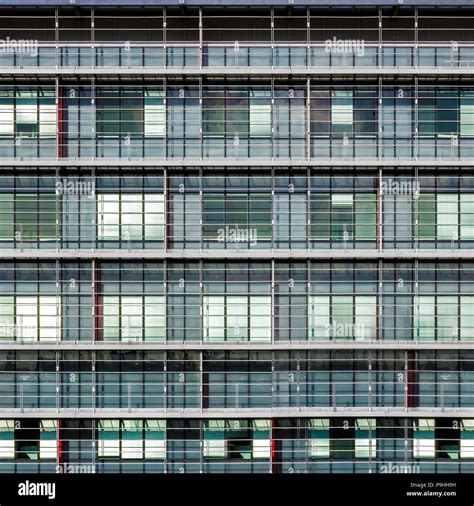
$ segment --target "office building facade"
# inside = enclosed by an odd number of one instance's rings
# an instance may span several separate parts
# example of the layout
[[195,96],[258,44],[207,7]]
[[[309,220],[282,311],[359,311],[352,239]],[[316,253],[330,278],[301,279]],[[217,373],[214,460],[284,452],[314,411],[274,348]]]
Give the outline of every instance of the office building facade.
[[0,5],[0,472],[116,473],[468,473],[474,471],[474,8],[471,2],[351,2],[214,2],[115,2],[92,5],[79,1],[30,4],[1,0]]

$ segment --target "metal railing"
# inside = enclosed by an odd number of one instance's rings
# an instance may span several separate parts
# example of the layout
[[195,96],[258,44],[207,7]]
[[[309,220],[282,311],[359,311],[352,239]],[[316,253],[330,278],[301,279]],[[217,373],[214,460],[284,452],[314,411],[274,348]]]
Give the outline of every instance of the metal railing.
[[368,43],[364,41],[348,46],[338,47],[327,42],[315,44],[290,43],[259,44],[246,42],[187,44],[179,43],[158,44],[122,42],[124,43],[36,43],[0,54],[0,68],[29,70],[42,68],[72,70],[85,69],[163,69],[252,69],[342,69],[354,71],[362,68],[375,69],[455,69],[472,70],[474,66],[474,44],[413,44],[407,43],[389,44]]

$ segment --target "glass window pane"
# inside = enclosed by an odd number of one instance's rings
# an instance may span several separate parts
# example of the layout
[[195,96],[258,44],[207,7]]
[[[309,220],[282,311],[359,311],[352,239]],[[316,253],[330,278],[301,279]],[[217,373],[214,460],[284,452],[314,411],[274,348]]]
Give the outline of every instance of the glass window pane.
[[61,324],[60,305],[57,300],[56,296],[45,296],[43,295],[39,297],[39,337],[41,341],[54,341],[61,338]]
[[270,136],[272,128],[271,119],[271,106],[270,91],[250,91],[250,116],[249,120],[250,124],[250,136]]
[[331,329],[333,337],[338,338],[350,338],[354,337],[353,305],[353,297],[349,296],[332,296],[332,316]]
[[145,90],[144,111],[144,132],[146,137],[163,137],[166,132],[166,113],[164,99],[164,92],[161,90]]
[[418,235],[420,239],[433,240],[436,238],[436,199],[434,194],[421,194],[418,199]]
[[12,240],[14,236],[14,196],[7,194],[0,194],[0,240]]
[[119,90],[103,88],[97,90],[97,104],[96,111],[97,119],[96,123],[97,127],[97,134],[104,136],[110,136],[117,137],[120,133],[120,109]]
[[145,340],[165,340],[166,336],[166,305],[164,296],[144,296],[145,329]]
[[460,299],[460,338],[463,340],[474,340],[474,296],[461,296]]
[[332,90],[332,109],[331,113],[332,129],[333,133],[340,133],[348,135],[352,135],[353,117],[353,105],[352,90]]
[[460,98],[460,136],[474,136],[474,92],[470,91],[466,91],[462,90]]
[[40,459],[55,460],[57,459],[58,447],[57,421],[53,420],[45,420],[40,422],[40,433],[39,456]]
[[99,420],[98,425],[98,445],[97,449],[98,453],[98,458],[120,458],[120,424],[119,420]]
[[203,322],[204,340],[216,340],[223,341],[225,338],[225,309],[224,296],[203,296]]
[[16,318],[17,338],[20,338],[24,340],[36,340],[38,336],[38,300],[36,296],[17,296],[16,301]]
[[164,240],[165,231],[164,196],[157,194],[146,194],[144,197],[144,208],[145,228],[145,232],[144,236],[146,240],[153,240],[160,241]]
[[105,194],[101,195],[98,195],[98,236],[99,240],[113,239],[118,240],[120,237],[120,230],[119,226],[120,220],[120,196],[116,194]]
[[329,419],[309,419],[309,458],[330,458],[330,423]]
[[437,194],[437,235],[439,240],[458,240],[458,196],[455,194]]
[[14,107],[13,98],[8,98],[0,97],[0,135],[4,135],[13,136],[15,131],[14,124]]
[[415,298],[414,316],[415,320],[415,339],[424,339],[435,340],[435,298],[432,296],[419,296]]
[[376,296],[355,296],[355,325],[354,334],[356,339],[375,339],[377,336],[377,311]]
[[0,296],[0,339],[14,340],[16,336],[15,323],[14,317],[15,311],[14,296]]
[[461,194],[460,197],[460,240],[474,240],[474,194]]
[[417,459],[420,458],[428,458],[432,459],[435,458],[435,424],[434,419],[420,419],[418,420],[414,420],[413,425],[413,458]]
[[460,458],[465,458],[474,459],[474,420],[465,420],[467,419],[461,421],[461,429],[460,452]]
[[143,297],[139,296],[121,296],[121,308],[122,316],[121,321],[122,339],[142,340],[143,331]]
[[310,339],[316,339],[327,340],[331,337],[330,312],[330,300],[329,296],[311,296],[309,302],[309,323]]
[[11,460],[15,458],[15,440],[14,436],[15,426],[15,420],[0,420],[0,459],[7,459]]
[[144,454],[144,459],[149,459],[164,460],[166,457],[166,442],[165,438],[166,422],[165,420],[144,420],[145,441]]
[[47,137],[55,137],[57,128],[56,127],[56,107],[54,98],[49,99],[41,98],[39,108],[39,132],[40,136]]
[[271,296],[250,296],[249,306],[250,308],[250,340],[271,342],[271,317],[272,313],[271,306]]
[[458,298],[455,296],[437,296],[437,321],[438,339],[445,339],[452,340],[458,337]]
[[120,340],[120,322],[119,317],[120,313],[119,298],[118,296],[103,296],[103,322],[104,340]]
[[17,95],[16,102],[16,131],[17,135],[26,137],[31,136],[36,136],[38,132],[38,106],[36,92],[21,90],[17,90],[16,95]]
[[355,426],[355,458],[376,458],[377,441],[376,436],[376,420],[372,419],[356,419]]

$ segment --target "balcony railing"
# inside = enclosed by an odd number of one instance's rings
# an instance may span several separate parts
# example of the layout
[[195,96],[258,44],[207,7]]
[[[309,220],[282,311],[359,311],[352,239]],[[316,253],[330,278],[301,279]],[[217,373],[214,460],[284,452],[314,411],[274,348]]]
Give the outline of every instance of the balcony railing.
[[126,136],[106,137],[82,136],[76,139],[70,138],[67,143],[59,144],[54,137],[19,137],[3,135],[0,139],[0,157],[2,162],[35,160],[39,159],[51,162],[64,160],[70,162],[80,161],[85,163],[106,161],[112,163],[123,161],[152,161],[154,165],[170,162],[196,163],[205,160],[207,165],[213,163],[219,165],[222,161],[272,163],[292,161],[298,163],[313,161],[323,162],[329,160],[370,162],[388,160],[394,163],[398,161],[419,161],[433,162],[438,161],[469,160],[471,165],[474,154],[474,145],[471,137],[460,138],[456,135],[437,138],[433,137],[400,139],[366,136],[341,138],[328,136],[312,136],[309,142],[304,138],[282,139],[269,137],[263,138],[224,136],[199,139],[198,137],[176,139],[170,135],[159,138],[131,138]]
[[[1,377],[0,412],[11,409],[19,409],[21,413],[39,409],[67,410],[72,408],[84,410],[97,409],[156,409],[159,415],[165,415],[167,411],[206,410],[212,409],[235,410],[257,408],[273,410],[283,408],[304,412],[318,410],[328,413],[362,408],[406,409],[439,408],[443,410],[472,410],[474,406],[473,382],[443,379],[436,381],[408,381],[406,374],[387,372],[379,379],[370,380],[367,372],[344,371],[338,374],[348,377],[359,375],[359,380],[329,380],[323,377],[323,372],[300,373],[302,378],[293,382],[283,376],[270,378],[268,373],[252,373],[252,381],[237,379],[244,374],[235,374],[236,378],[202,383],[195,378],[184,382],[170,378],[166,381],[150,377],[145,383],[138,381],[131,383],[109,380],[99,382],[88,373],[80,373],[88,376],[88,380],[61,382],[42,382],[32,381],[27,374],[20,374],[16,383],[10,383],[7,378]],[[208,392],[201,400],[200,387]],[[113,373],[98,373],[101,378],[106,375],[117,376]],[[77,374],[62,373],[73,377]],[[312,379],[318,376],[322,379]]]
[[360,43],[354,46],[334,47],[326,43],[312,44],[258,44],[241,42],[212,44],[167,44],[131,43],[127,41],[120,43],[64,43],[60,44],[36,43],[31,43],[0,54],[0,68],[29,69],[45,68],[50,69],[191,69],[279,69],[366,69],[474,69],[474,44],[389,44],[385,45]]

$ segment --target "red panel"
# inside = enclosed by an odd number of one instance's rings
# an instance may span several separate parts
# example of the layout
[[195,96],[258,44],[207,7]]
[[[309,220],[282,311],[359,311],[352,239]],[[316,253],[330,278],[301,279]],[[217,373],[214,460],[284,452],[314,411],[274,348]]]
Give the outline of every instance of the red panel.
[[275,432],[275,420],[272,420],[271,439],[271,457],[272,467],[271,472],[275,474],[276,473],[278,473],[278,466],[277,459],[278,461],[277,448],[277,442],[274,436]]
[[59,463],[62,463],[63,457],[63,451],[62,432],[62,422],[60,418],[57,422],[58,424],[58,459]]
[[276,421],[272,420],[272,424],[271,443],[271,454],[272,462],[275,462],[276,448],[274,436],[274,432],[275,422]]
[[418,388],[417,365],[415,356],[415,352],[408,352],[408,358],[407,362],[408,366],[407,375],[407,407],[416,407],[417,402]]

